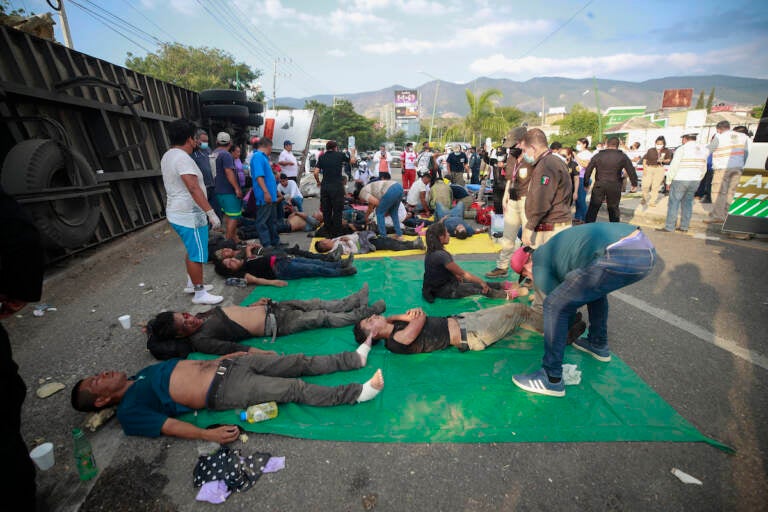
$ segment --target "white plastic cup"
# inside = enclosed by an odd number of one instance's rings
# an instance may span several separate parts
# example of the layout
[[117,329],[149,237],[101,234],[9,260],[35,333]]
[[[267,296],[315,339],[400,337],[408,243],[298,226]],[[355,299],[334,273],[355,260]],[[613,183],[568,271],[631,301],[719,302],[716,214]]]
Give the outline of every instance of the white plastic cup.
[[123,315],[118,318],[118,319],[120,323],[125,330],[130,329],[131,325],[131,316],[129,315]]
[[44,471],[49,469],[55,464],[54,455],[54,446],[52,442],[47,442],[41,444],[33,449],[30,453],[30,456],[40,470]]

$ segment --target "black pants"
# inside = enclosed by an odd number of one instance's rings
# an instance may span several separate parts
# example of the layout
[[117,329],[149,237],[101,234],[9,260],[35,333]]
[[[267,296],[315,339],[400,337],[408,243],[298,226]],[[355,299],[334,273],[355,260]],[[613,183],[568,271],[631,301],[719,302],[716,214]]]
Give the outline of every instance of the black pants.
[[18,365],[13,361],[9,338],[4,328],[0,324],[0,399],[3,413],[0,417],[0,433],[0,456],[9,471],[0,482],[0,489],[5,497],[14,496],[27,510],[35,510],[36,504],[36,470],[29,454],[29,450],[20,433],[21,417],[21,409],[26,393],[26,385],[18,373]]
[[400,251],[416,249],[417,247],[415,241],[402,241],[386,237],[377,237],[371,239],[371,243],[377,250],[383,250]]
[[333,184],[322,184],[320,196],[321,209],[323,216],[323,221],[326,227],[326,233],[329,238],[333,238],[342,235],[342,216],[344,205],[344,200],[345,192],[342,183],[335,183]]
[[619,204],[621,196],[621,182],[600,181],[596,181],[591,193],[591,197],[586,217],[586,223],[596,222],[595,221],[604,199],[606,200],[610,222],[620,222],[620,215]]
[[697,190],[694,195],[696,197],[711,201],[711,186],[712,182],[713,172],[712,168],[709,168],[700,182],[699,186]]

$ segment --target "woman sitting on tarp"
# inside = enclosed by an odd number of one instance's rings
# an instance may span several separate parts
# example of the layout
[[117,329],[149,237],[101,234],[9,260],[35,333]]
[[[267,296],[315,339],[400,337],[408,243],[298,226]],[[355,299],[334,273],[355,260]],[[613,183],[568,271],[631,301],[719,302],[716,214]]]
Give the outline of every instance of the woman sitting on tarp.
[[449,299],[460,298],[480,294],[490,298],[513,298],[513,294],[508,294],[502,282],[494,282],[488,283],[479,277],[464,270],[454,261],[452,255],[444,248],[450,241],[450,235],[444,223],[440,221],[429,226],[426,235],[426,254],[424,262],[424,273],[422,289],[422,294],[425,300],[432,303],[436,297]]

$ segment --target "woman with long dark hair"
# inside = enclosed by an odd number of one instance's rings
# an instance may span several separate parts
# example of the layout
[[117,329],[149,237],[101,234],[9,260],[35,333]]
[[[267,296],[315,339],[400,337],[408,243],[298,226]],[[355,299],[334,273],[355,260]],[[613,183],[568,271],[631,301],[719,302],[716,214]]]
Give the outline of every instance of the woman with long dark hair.
[[444,247],[450,242],[450,236],[443,222],[434,222],[426,231],[426,254],[424,262],[425,268],[422,289],[422,295],[428,302],[432,303],[436,297],[451,299],[480,294],[490,298],[508,298],[507,291],[503,289],[503,284],[498,282],[487,283],[479,277],[462,269],[454,260],[452,256]]

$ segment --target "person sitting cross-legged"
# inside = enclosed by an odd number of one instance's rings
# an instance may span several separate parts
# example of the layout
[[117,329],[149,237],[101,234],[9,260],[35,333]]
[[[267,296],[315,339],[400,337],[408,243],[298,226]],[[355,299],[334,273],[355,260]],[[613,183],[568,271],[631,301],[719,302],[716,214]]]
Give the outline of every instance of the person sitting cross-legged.
[[202,409],[217,411],[245,408],[253,404],[275,401],[279,403],[299,403],[317,406],[328,406],[359,403],[373,399],[384,387],[383,375],[379,369],[368,382],[331,386],[321,386],[302,381],[297,377],[327,374],[358,369],[366,366],[370,344],[363,344],[355,351],[319,356],[233,353],[213,360],[184,360],[175,358],[146,367],[131,378],[123,371],[104,371],[78,381],[71,391],[71,403],[74,409],[84,412],[92,412],[117,405],[117,417],[125,434],[150,437],[164,435],[226,444],[235,441],[241,433],[237,425],[224,425],[206,429],[178,419],[180,415]]
[[408,354],[431,352],[446,349],[453,346],[463,352],[469,350],[483,350],[522,326],[541,332],[543,328],[541,314],[520,303],[510,303],[502,305],[447,317],[428,316],[421,308],[414,308],[403,314],[386,317],[375,314],[357,322],[353,329],[355,339],[359,344],[370,342],[374,344],[383,339],[387,349],[395,353]]
[[166,311],[155,316],[147,325],[147,347],[155,358],[162,360],[177,357],[186,358],[192,351],[220,355],[240,351],[252,353],[263,353],[263,351],[238,342],[255,337],[270,336],[274,338],[308,330],[326,327],[344,327],[373,314],[381,314],[387,308],[383,300],[368,305],[368,283],[358,292],[338,300],[300,300],[274,301],[265,297],[246,307],[233,305],[224,307],[216,307],[206,312],[195,315],[185,312]]

